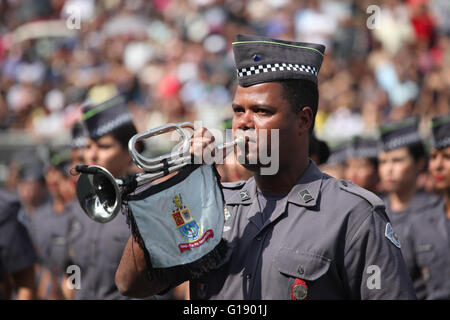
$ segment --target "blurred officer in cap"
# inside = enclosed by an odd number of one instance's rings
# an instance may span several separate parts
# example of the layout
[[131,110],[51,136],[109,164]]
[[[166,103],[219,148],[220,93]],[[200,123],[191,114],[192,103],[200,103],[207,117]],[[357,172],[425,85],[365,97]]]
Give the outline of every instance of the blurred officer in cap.
[[414,116],[401,121],[390,123],[380,127],[381,141],[381,151],[378,156],[380,180],[385,193],[382,197],[386,205],[386,211],[399,237],[401,243],[404,228],[413,215],[420,214],[430,207],[436,206],[439,202],[439,198],[417,188],[416,181],[420,173],[423,172],[427,164],[426,152],[420,135],[418,129],[419,118]]
[[71,151],[68,146],[61,146],[57,147],[52,147],[49,153],[49,157],[45,176],[47,187],[53,198],[53,206],[55,213],[60,214],[64,211],[65,206],[75,198],[75,185],[70,185],[71,179],[69,176],[70,169]]
[[46,235],[50,238],[50,242],[45,264],[52,274],[52,280],[56,289],[55,290],[58,294],[58,299],[64,299],[64,281],[66,274],[66,270],[69,263],[68,246],[70,233],[69,226],[71,219],[72,202],[75,198],[75,187],[69,174],[70,156],[70,150],[68,146],[51,147],[45,177],[47,187],[52,197],[52,205],[53,209],[51,213],[41,218],[40,222],[45,225]]
[[[119,264],[122,253],[126,243],[131,234],[125,216],[120,214],[113,220],[107,224],[98,223],[90,219],[82,210],[79,203],[73,203],[72,208],[73,219],[70,226],[70,239],[69,252],[72,263],[80,268],[81,274],[81,282],[79,286],[74,283],[74,299],[127,299],[117,290],[114,280],[115,272]],[[128,141],[137,132],[123,97],[119,95],[111,98],[97,105],[88,105],[83,108],[83,122],[88,134],[83,156],[85,163],[91,165],[98,165],[104,167],[116,177],[125,176],[129,171],[132,164],[128,149]]]
[[54,220],[56,216],[53,210],[53,198],[46,185],[45,176],[45,169],[44,162],[36,155],[30,154],[28,158],[20,165],[18,187],[18,193],[23,206],[19,212],[19,220],[22,221],[27,228],[31,237],[38,260],[36,268],[37,299],[61,299],[62,297],[57,279],[51,272],[53,265],[54,245],[58,238],[54,233],[65,232],[53,224]]
[[429,166],[429,170],[433,178],[436,190],[442,195],[444,201],[435,206],[425,208],[423,213],[413,218],[406,228],[403,238],[404,247],[403,252],[416,289],[418,298],[435,300],[440,299],[450,300],[450,252],[449,248],[450,240],[450,115],[433,118],[431,122],[432,132],[431,147]]
[[17,188],[18,194],[23,206],[21,211],[26,217],[30,218],[38,212],[41,207],[47,206],[50,202],[50,198],[45,183],[45,170],[43,161],[31,151],[24,154],[28,157],[19,163],[18,176],[18,181]]
[[9,280],[11,277],[13,288],[16,293],[16,299],[33,299],[35,296],[35,280],[34,265],[36,261],[36,257],[32,243],[27,230],[23,224],[18,221],[17,216],[20,206],[19,199],[14,195],[4,190],[0,189],[0,300],[11,298],[11,293],[9,289]]
[[379,147],[377,141],[369,138],[355,137],[350,144],[348,155],[346,162],[345,175],[345,179],[353,182],[359,186],[374,193],[378,193],[378,155]]
[[[274,175],[265,175],[259,158],[254,165],[248,161],[258,147],[253,139],[247,140],[244,166],[255,175],[246,181],[222,184],[225,200],[225,221],[222,238],[229,243],[229,254],[218,268],[197,279],[190,282],[192,299],[414,299],[415,295],[397,240],[393,236],[383,203],[377,196],[349,182],[339,181],[321,172],[308,155],[309,138],[312,131],[318,103],[317,78],[325,50],[323,45],[285,41],[256,36],[238,35],[233,47],[239,83],[232,104],[234,112],[233,127],[236,136],[242,131],[256,132],[258,139],[263,139],[261,129],[277,129],[279,136],[279,169]],[[138,245],[128,243],[116,276],[117,285],[124,293],[135,295],[150,294],[174,285],[146,277],[143,255]],[[214,139],[205,128],[194,133],[193,150],[195,156]],[[370,282],[375,268],[379,282]],[[275,142],[268,138],[268,145]],[[237,157],[243,152],[238,148]]]
[[330,154],[326,162],[320,165],[320,169],[325,173],[337,179],[343,179],[345,176],[345,171],[346,161],[348,157],[349,153],[349,142],[345,141],[340,143],[332,149]]

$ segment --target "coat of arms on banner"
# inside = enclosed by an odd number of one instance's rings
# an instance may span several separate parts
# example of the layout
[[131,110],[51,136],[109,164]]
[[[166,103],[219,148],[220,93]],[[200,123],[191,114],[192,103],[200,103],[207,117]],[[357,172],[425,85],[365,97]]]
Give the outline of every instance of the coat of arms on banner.
[[181,252],[185,251],[198,246],[202,244],[211,237],[213,237],[213,232],[210,228],[202,236],[202,229],[192,215],[189,207],[182,204],[182,199],[181,194],[177,194],[179,195],[175,195],[173,202],[177,208],[172,212],[172,216],[177,227],[177,228],[181,235],[189,243],[182,243],[178,245]]

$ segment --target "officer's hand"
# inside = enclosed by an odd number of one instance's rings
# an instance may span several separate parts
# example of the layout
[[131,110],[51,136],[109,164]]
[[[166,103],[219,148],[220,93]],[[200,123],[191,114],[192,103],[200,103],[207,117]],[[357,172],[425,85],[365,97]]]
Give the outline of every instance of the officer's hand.
[[215,147],[216,147],[214,142],[215,140],[214,136],[212,135],[210,131],[203,127],[199,129],[195,130],[190,140],[190,147],[189,151],[192,156],[194,164],[210,164],[214,163],[214,157],[216,152]]

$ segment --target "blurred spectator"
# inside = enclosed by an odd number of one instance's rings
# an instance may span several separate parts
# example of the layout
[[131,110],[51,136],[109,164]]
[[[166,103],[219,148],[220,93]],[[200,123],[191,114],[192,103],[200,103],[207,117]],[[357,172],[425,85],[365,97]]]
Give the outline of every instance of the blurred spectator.
[[353,182],[359,186],[374,193],[379,193],[379,188],[378,184],[379,180],[378,175],[378,161],[377,156],[379,151],[378,142],[373,139],[359,137],[355,137],[350,145],[348,157],[346,161],[345,175],[345,179]]
[[332,147],[331,153],[326,162],[321,165],[320,168],[323,172],[337,179],[344,179],[345,175],[345,171],[346,163],[349,153],[349,141],[345,141],[340,143],[333,148]]
[[[427,118],[448,112],[450,87],[449,26],[450,6],[444,1],[411,1],[391,0],[382,2],[311,0],[296,2],[280,0],[248,1],[159,1],[132,1],[96,2],[85,0],[47,1],[38,6],[32,1],[4,1],[1,7],[0,40],[0,69],[2,73],[0,103],[1,127],[25,129],[40,141],[67,138],[73,123],[79,121],[79,108],[73,108],[87,97],[95,104],[117,93],[125,93],[139,132],[164,123],[191,120],[202,120],[206,126],[220,127],[220,118],[227,115],[235,75],[230,50],[235,33],[260,33],[276,37],[323,43],[327,45],[327,54],[319,82],[321,97],[316,129],[318,137],[332,143],[363,133],[373,133],[376,127],[389,119],[400,119],[409,113],[420,114]],[[52,21],[59,19],[63,25],[77,13],[80,19],[80,28],[53,38]],[[379,6],[381,23],[375,28],[368,28],[368,5]],[[37,21],[42,23],[33,29],[19,29]]]

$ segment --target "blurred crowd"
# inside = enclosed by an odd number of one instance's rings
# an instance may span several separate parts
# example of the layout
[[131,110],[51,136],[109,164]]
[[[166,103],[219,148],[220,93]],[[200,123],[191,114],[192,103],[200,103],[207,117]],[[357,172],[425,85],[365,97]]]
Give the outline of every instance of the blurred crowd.
[[[153,0],[116,0],[104,1],[82,0],[0,0],[0,133],[27,132],[35,146],[71,143],[74,125],[82,120],[82,107],[87,103],[95,105],[119,94],[126,98],[128,109],[138,132],[163,124],[199,120],[207,127],[225,129],[232,114],[231,104],[236,76],[231,46],[237,33],[266,35],[273,38],[322,43],[327,47],[319,78],[319,110],[316,117],[315,134],[320,140],[314,144],[315,159],[325,171],[336,177],[357,181],[357,177],[346,176],[344,170],[352,165],[348,160],[348,150],[340,154],[342,144],[356,136],[377,137],[379,127],[389,121],[400,121],[412,115],[418,116],[420,134],[425,138],[431,134],[429,123],[434,116],[450,114],[450,2],[446,0],[350,0],[340,1],[318,0]],[[61,215],[75,198],[74,179],[68,171],[80,161],[75,147],[72,151],[46,150],[40,159],[47,159],[47,164],[33,165],[29,168],[13,168],[34,157],[25,151],[11,157],[9,177],[6,186],[11,192],[19,191],[23,211],[34,211],[43,206],[51,206],[54,212]],[[43,299],[73,298],[70,292],[61,292],[63,278],[54,278],[43,268],[36,272],[40,285],[37,297]],[[434,191],[423,164],[413,180],[419,188]],[[220,170],[230,180],[238,180],[250,176],[240,166],[231,166]],[[378,193],[385,190],[379,181],[377,162],[365,188]],[[173,294],[172,298],[185,298],[183,291]],[[146,149],[147,153],[158,152],[158,146]]]
[[139,132],[162,123],[201,119],[206,125],[218,127],[221,120],[230,115],[230,101],[235,79],[231,45],[237,33],[263,34],[275,38],[324,43],[327,47],[320,77],[320,104],[316,127],[317,135],[333,144],[357,134],[373,134],[378,126],[388,120],[398,120],[412,114],[421,115],[424,124],[435,115],[448,113],[450,106],[450,3],[443,0],[338,1],[316,0],[293,1],[281,0],[249,1],[221,0],[96,1],[85,0],[2,0],[0,4],[0,130],[23,129],[40,141],[64,135],[80,117],[80,106],[87,98],[95,103],[118,92],[126,94]]

